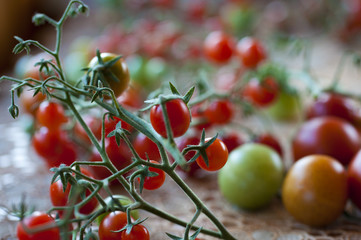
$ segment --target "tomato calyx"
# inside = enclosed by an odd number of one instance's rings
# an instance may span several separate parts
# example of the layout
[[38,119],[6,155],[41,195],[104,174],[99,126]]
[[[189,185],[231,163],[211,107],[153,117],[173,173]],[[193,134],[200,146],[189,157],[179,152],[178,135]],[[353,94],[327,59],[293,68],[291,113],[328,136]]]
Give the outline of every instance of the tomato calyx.
[[137,178],[139,185],[140,193],[142,193],[143,189],[152,190],[154,190],[160,188],[163,184],[166,178],[165,173],[161,168],[161,166],[159,162],[153,160],[149,160],[147,164],[148,165],[140,166],[137,168],[139,169],[133,176],[132,174],[133,179],[130,179],[131,182],[135,178]]

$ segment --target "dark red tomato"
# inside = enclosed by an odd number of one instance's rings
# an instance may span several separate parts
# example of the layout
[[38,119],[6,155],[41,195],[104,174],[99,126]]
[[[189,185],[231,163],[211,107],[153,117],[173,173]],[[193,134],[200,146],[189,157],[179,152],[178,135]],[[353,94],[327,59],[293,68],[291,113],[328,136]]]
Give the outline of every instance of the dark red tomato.
[[227,134],[221,135],[219,138],[226,146],[229,152],[233,151],[232,150],[245,143],[245,142],[239,134],[235,133],[229,133]]
[[121,127],[124,129],[129,131],[130,133],[133,129],[133,127],[127,123],[121,120],[120,118],[113,116],[112,118],[108,117],[105,118],[104,126],[105,128],[105,136],[106,136],[111,132],[114,130],[115,130],[116,126],[120,121],[121,123]]
[[191,110],[192,118],[197,124],[196,123],[193,127],[198,130],[201,131],[204,129],[208,129],[212,127],[212,124],[206,116],[205,114],[205,110],[204,108],[203,110],[201,105],[194,105]]
[[257,67],[259,63],[266,59],[266,50],[265,50],[263,45],[256,39],[251,37],[245,37],[238,42],[236,49],[237,54],[239,57],[244,67],[249,68],[253,68]]
[[40,92],[34,96],[34,90],[29,88],[30,87],[25,87],[22,92],[19,98],[21,108],[24,112],[32,115],[35,116],[37,110],[41,102],[42,102],[46,99],[46,95],[45,95]]
[[65,113],[63,106],[58,103],[54,102],[45,101],[40,104],[38,109],[36,113],[36,119],[38,123],[42,126],[44,126],[51,130],[60,128],[60,126],[68,121],[68,119]]
[[[71,189],[71,185],[68,183],[66,188],[64,192],[63,187],[62,181],[58,180],[51,184],[49,189],[50,195],[50,199],[54,207],[55,206],[67,206],[71,200],[70,198],[69,200],[69,194]],[[79,212],[83,214],[89,214],[93,212],[96,208],[98,206],[98,202],[96,198],[92,198],[92,199],[79,209]],[[88,177],[93,177],[89,171],[85,169],[81,168],[81,172],[85,175],[90,176]],[[88,188],[85,192],[86,197],[87,195],[88,197],[91,193],[89,189]],[[82,199],[79,196],[77,203],[81,202]],[[62,211],[59,213],[62,214]]]
[[146,136],[143,134],[139,133],[134,140],[133,145],[134,148],[138,154],[142,159],[147,160],[147,156],[151,159],[156,161],[160,161],[162,159],[161,158],[157,145]]
[[232,38],[220,31],[214,31],[209,34],[205,39],[203,47],[205,55],[208,59],[216,63],[221,63],[219,64],[227,63],[231,58],[233,54],[234,43],[233,42]]
[[[152,172],[159,174],[156,176],[149,176],[145,177],[143,187],[148,190],[154,190],[160,188],[163,184],[165,180],[165,172],[162,170],[157,168],[151,167],[149,167],[149,171]],[[152,163],[159,164],[159,162],[151,160],[149,161]],[[138,180],[139,181],[140,181],[139,177]]]
[[[228,159],[228,150],[226,146],[221,140],[217,139],[206,149],[206,153],[208,158],[208,166],[202,156],[198,157],[196,161],[201,168],[208,171],[216,171],[222,168],[226,163]],[[210,140],[206,139],[206,142]]]
[[225,124],[231,121],[233,116],[234,109],[233,108],[233,104],[228,100],[223,100],[218,99],[213,101],[212,101],[206,109],[204,113],[207,118],[211,123],[218,124]]
[[32,139],[32,144],[37,154],[41,156],[47,163],[49,167],[56,167],[63,163],[64,164],[69,165],[75,161],[77,157],[76,149],[74,144],[70,140],[67,136],[66,132],[62,130],[54,130],[52,131],[45,127],[41,127],[34,135]]
[[245,86],[243,90],[243,96],[250,102],[255,105],[260,107],[264,107],[269,105],[277,98],[279,91],[279,87],[277,82],[272,77],[268,77],[261,81],[255,78],[251,79]]
[[207,11],[207,4],[206,0],[194,0],[192,1],[187,1],[185,6],[186,14],[189,20],[196,21],[200,21],[204,18]]
[[127,225],[127,214],[124,212],[118,211],[117,211],[109,213],[107,216],[104,217],[99,226],[99,231],[98,229],[99,236],[99,240],[107,240],[124,239],[120,236],[122,236],[122,232],[115,232],[121,229]]
[[348,167],[347,173],[348,177],[348,189],[349,197],[354,204],[361,210],[361,149],[354,157],[350,163]]
[[[22,224],[19,222],[16,229],[17,234],[17,238],[20,240],[38,240],[42,239],[51,240],[60,240],[60,233],[59,228],[56,227],[52,228],[39,232],[33,233],[29,233],[24,229]],[[31,230],[32,229],[53,224],[55,223],[54,219],[45,213],[39,212],[34,212],[29,216],[25,217],[22,222],[24,226]]]
[[133,226],[130,232],[128,234],[126,231],[122,231],[121,238],[123,240],[149,240],[150,238],[148,229],[144,226],[140,224]]
[[[186,104],[182,99],[174,99],[166,102],[165,107],[167,111],[171,128],[172,129],[173,137],[178,137],[183,135],[188,129],[190,124],[191,118],[190,113]],[[167,138],[167,133],[165,123],[163,116],[163,111],[161,105],[156,105],[151,108],[150,115],[150,121],[155,131],[165,138]]]
[[[87,115],[83,117],[84,121],[93,133],[95,137],[99,140],[101,139],[101,132],[102,124],[101,120],[95,117],[90,115]],[[75,125],[74,130],[75,135],[81,140],[87,143],[91,144],[91,141],[89,137],[82,126],[81,126],[78,121]]]
[[253,142],[258,143],[266,145],[270,147],[274,150],[282,157],[283,157],[283,150],[279,142],[276,138],[276,137],[271,134],[267,133],[256,136],[252,141]]
[[356,129],[351,124],[344,120],[336,117],[318,117],[305,122],[298,131],[294,138],[292,143],[294,160],[297,160],[305,156],[313,154],[322,154],[330,156],[336,159],[346,166],[357,152],[360,148],[360,137]]
[[[180,140],[177,144],[178,149],[181,151],[186,147],[189,145],[198,145],[200,142],[200,138],[197,136],[187,136],[189,137],[184,137],[180,138]],[[187,172],[186,170],[187,175],[192,177],[197,175],[197,174],[201,168],[199,166],[196,162],[193,162],[189,164],[189,168]],[[186,161],[189,161],[196,153],[196,151],[190,151],[186,153],[184,156]],[[184,171],[182,168],[178,167],[178,169]]]
[[358,116],[357,109],[355,105],[351,100],[344,96],[334,93],[321,93],[318,97],[309,107],[307,113],[307,119],[324,116],[332,116],[339,117],[353,124],[358,120]]

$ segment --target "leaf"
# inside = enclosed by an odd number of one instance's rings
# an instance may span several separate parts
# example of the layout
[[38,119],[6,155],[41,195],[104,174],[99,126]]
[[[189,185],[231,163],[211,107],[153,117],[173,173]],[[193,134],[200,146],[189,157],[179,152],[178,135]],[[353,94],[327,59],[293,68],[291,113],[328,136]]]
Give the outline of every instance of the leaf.
[[172,239],[173,240],[182,240],[184,239],[179,237],[166,232],[166,235]]
[[170,82],[169,81],[169,85],[171,90],[173,94],[177,95],[181,95],[174,85]]
[[194,86],[184,95],[183,99],[186,104],[188,104],[195,90],[195,86]]

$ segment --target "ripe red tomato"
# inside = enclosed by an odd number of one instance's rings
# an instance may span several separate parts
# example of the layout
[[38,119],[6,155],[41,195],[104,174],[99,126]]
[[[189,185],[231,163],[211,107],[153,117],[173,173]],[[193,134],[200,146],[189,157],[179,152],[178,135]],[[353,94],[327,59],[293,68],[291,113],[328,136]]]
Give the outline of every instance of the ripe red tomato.
[[109,213],[107,216],[104,217],[99,226],[99,231],[98,229],[99,236],[99,240],[109,240],[122,239],[122,232],[115,232],[126,226],[127,222],[127,214],[124,212],[118,211],[117,211]]
[[[93,116],[89,115],[85,115],[83,118],[85,123],[90,129],[93,133],[95,137],[99,140],[101,139],[101,132],[102,124],[101,120]],[[78,138],[86,143],[91,144],[90,138],[89,137],[82,126],[78,123],[77,121],[74,127],[74,132],[75,134]]]
[[[200,141],[200,138],[197,136],[187,136],[179,139],[180,140],[177,144],[178,149],[181,151],[186,147],[189,145],[198,145]],[[196,176],[200,169],[201,169],[197,163],[195,162],[193,162],[189,164],[189,168],[187,172],[186,170],[187,175],[191,177]],[[188,161],[196,154],[196,151],[190,151],[185,154],[184,157],[187,162]],[[184,171],[182,168],[178,167],[177,169]]]
[[307,225],[319,227],[327,225],[336,220],[343,212],[347,199],[347,176],[344,167],[336,159],[323,155],[310,155],[301,159],[294,164],[286,175],[283,185],[282,192],[282,199],[286,209],[295,219]]
[[348,167],[347,176],[348,174],[348,187],[349,197],[354,204],[361,210],[361,149],[354,157],[350,163]]
[[[59,180],[54,182],[50,185],[49,191],[50,193],[50,199],[54,207],[55,206],[67,206],[71,200],[70,198],[69,200],[69,195],[71,188],[71,184],[68,183],[64,192],[62,182]],[[94,197],[88,202],[79,209],[79,212],[83,214],[89,214],[93,212],[96,208],[98,206],[98,202],[96,198]],[[85,175],[90,176],[88,177],[93,177],[89,171],[83,168],[81,168],[81,172]],[[91,193],[89,189],[86,189],[85,194],[88,197]],[[77,203],[83,200],[79,197],[77,201]],[[62,211],[59,213],[62,214]]]
[[49,167],[58,167],[61,163],[69,165],[75,161],[77,157],[76,149],[74,143],[69,140],[65,131],[59,129],[52,131],[45,127],[41,127],[34,135],[32,139],[32,144],[37,154],[41,156],[46,162]]
[[[186,104],[182,99],[174,99],[166,102],[165,107],[167,111],[171,128],[172,129],[173,137],[177,137],[181,136],[188,130],[191,120],[190,113]],[[165,123],[163,116],[163,111],[161,105],[156,105],[151,108],[150,115],[150,121],[155,131],[165,138],[167,138],[167,133]]]
[[206,116],[205,113],[205,109],[202,109],[202,107],[199,103],[198,105],[193,106],[191,110],[192,118],[193,119],[195,120],[194,123],[197,123],[192,126],[197,130],[201,131],[204,129],[208,129],[213,126],[212,125],[212,124]]
[[[39,232],[34,233],[30,233],[26,232],[21,223],[19,222],[16,229],[17,234],[17,238],[20,240],[38,240],[42,239],[51,240],[60,240],[60,233],[59,228],[56,227],[52,228]],[[25,217],[22,222],[25,226],[31,230],[31,229],[52,224],[56,223],[55,222],[54,219],[45,213],[41,212],[34,212],[29,216]]]
[[261,81],[255,78],[252,79],[246,84],[242,93],[245,99],[252,103],[253,104],[260,107],[264,107],[270,105],[277,97],[279,92],[279,88],[278,84],[275,80],[275,79],[271,77],[267,77]]
[[60,126],[68,121],[68,119],[65,113],[63,106],[58,103],[54,102],[45,101],[40,104],[38,109],[36,113],[36,119],[41,126],[44,126],[51,130],[58,129],[60,128]]
[[127,123],[121,120],[120,118],[113,116],[112,118],[108,117],[105,118],[104,126],[105,130],[105,136],[106,136],[111,132],[114,130],[115,130],[116,126],[120,121],[121,123],[121,127],[124,129],[129,131],[130,133],[133,129],[133,127]]
[[138,225],[134,225],[129,233],[128,233],[124,230],[123,232],[122,230],[121,239],[124,240],[149,240],[150,238],[148,229],[144,226],[140,224],[136,224]]
[[117,98],[117,100],[119,103],[119,104],[124,106],[124,105],[128,107],[137,109],[141,108],[144,102],[144,97],[145,95],[144,90],[141,86],[136,84],[133,81],[132,85],[130,85],[122,95]]
[[[221,140],[217,139],[206,149],[206,153],[208,158],[208,166],[202,156],[198,157],[196,161],[201,168],[208,171],[216,171],[222,168],[226,163],[228,159],[228,150],[226,146]],[[206,142],[210,140],[209,138],[205,140],[207,141]]]
[[[163,184],[165,180],[165,172],[162,170],[157,168],[151,167],[149,167],[149,171],[152,172],[159,174],[156,176],[149,176],[145,177],[143,187],[148,190],[154,190],[160,188]],[[152,163],[159,164],[159,162],[151,160],[149,161]],[[139,177],[138,180],[139,181],[140,181]]]
[[146,136],[143,134],[139,133],[134,140],[133,145],[134,148],[138,154],[141,158],[146,160],[148,155],[150,160],[151,159],[156,161],[160,161],[162,159],[161,158],[157,145]]
[[237,54],[239,57],[244,67],[249,68],[253,68],[257,67],[259,63],[266,59],[266,51],[263,46],[257,39],[249,37],[245,37],[240,40],[237,45],[236,50]]
[[276,137],[269,133],[265,133],[257,136],[251,141],[253,142],[263,144],[268,146],[275,150],[280,156],[281,157],[283,157],[283,150],[279,142],[276,138]]
[[226,34],[220,31],[214,31],[209,34],[206,38],[204,42],[204,47],[203,45],[205,55],[208,59],[216,63],[226,63],[231,59],[233,52],[234,44],[232,38],[230,37]]
[[342,119],[335,117],[318,117],[320,118],[315,118],[308,121],[303,124],[295,136],[292,143],[294,160],[297,160],[305,156],[313,154],[324,154],[332,157],[340,161],[343,165],[347,165],[360,148],[360,136],[356,129],[349,123]]
[[34,90],[28,87],[25,87],[22,92],[19,98],[21,108],[24,112],[32,115],[35,116],[37,110],[41,102],[45,100],[46,99],[46,95],[45,95],[40,92],[34,96]]
[[231,121],[234,114],[233,104],[228,100],[218,100],[220,99],[212,101],[206,109],[204,113],[206,117],[209,121],[210,122],[214,124],[225,124]]
[[235,133],[229,133],[227,134],[221,135],[219,138],[226,146],[229,152],[230,152],[239,146],[245,143],[245,142],[239,134]]
[[[129,71],[124,59],[120,58],[115,64],[108,69],[108,70],[109,71],[104,73],[104,77],[106,82],[104,86],[110,85],[109,86],[113,91],[115,96],[118,97],[127,89],[130,79]],[[112,60],[117,57],[117,55],[110,53],[101,53],[101,57],[104,63],[108,62]],[[99,58],[95,57],[90,61],[89,66],[92,68],[99,64],[98,59]],[[116,77],[118,81],[117,82],[114,78],[113,80],[112,74]]]

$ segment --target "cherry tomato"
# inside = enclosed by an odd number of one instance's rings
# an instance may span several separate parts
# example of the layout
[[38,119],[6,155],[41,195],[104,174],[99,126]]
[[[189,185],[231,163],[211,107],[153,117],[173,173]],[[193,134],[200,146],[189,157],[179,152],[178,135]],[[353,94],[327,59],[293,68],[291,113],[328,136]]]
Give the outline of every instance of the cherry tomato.
[[239,134],[235,133],[230,133],[222,135],[218,138],[222,141],[223,141],[227,148],[229,152],[233,151],[235,149],[239,146],[245,143],[245,142]]
[[[29,233],[24,229],[22,224],[19,222],[16,229],[17,237],[20,240],[38,240],[42,239],[53,240],[60,240],[60,233],[59,228],[56,227],[52,228],[42,231],[34,233]],[[55,223],[54,219],[45,213],[41,212],[34,212],[29,216],[25,217],[22,222],[27,228],[31,230],[31,229],[43,226],[46,226]]]
[[[282,91],[278,94],[278,96],[270,105],[265,108],[266,113],[271,117],[276,120],[281,121],[287,121],[294,120],[298,119],[301,115],[302,106],[300,100],[299,96],[294,94],[290,94]],[[287,109],[287,111],[284,110]]]
[[[60,180],[53,182],[50,186],[49,193],[50,191],[50,199],[54,207],[55,206],[67,206],[71,200],[70,198],[69,200],[69,195],[71,188],[71,184],[68,183],[66,187],[65,191],[64,191],[62,182]],[[98,206],[98,202],[96,198],[94,197],[88,202],[79,209],[80,214],[89,214],[93,212],[96,208]],[[89,171],[83,168],[81,168],[81,172],[85,175],[90,176],[88,177],[93,177]],[[88,197],[91,193],[89,189],[86,189],[85,194]],[[79,197],[77,201],[77,203],[83,200]],[[62,211],[59,213],[62,214]]]
[[[191,119],[189,111],[187,106],[182,99],[174,99],[166,102],[165,107],[167,111],[171,128],[172,129],[173,137],[177,137],[181,136],[188,130],[190,123]],[[155,131],[165,138],[167,138],[167,133],[165,123],[163,116],[163,111],[161,105],[156,105],[151,108],[150,115],[150,120],[153,127]]]
[[121,127],[124,129],[129,131],[130,133],[133,129],[133,127],[127,123],[121,120],[120,118],[114,116],[112,117],[106,117],[105,120],[104,124],[105,132],[105,136],[106,136],[111,132],[114,130],[115,130],[116,126],[120,121],[121,123]]
[[24,112],[32,115],[35,116],[37,110],[41,102],[42,102],[46,99],[46,95],[45,95],[40,92],[38,93],[34,96],[34,90],[28,87],[25,87],[22,92],[19,98],[21,108]]
[[277,98],[279,90],[278,83],[272,77],[268,77],[261,81],[255,78],[251,79],[245,86],[243,91],[243,95],[248,101],[257,106],[262,107],[268,106],[270,104]]
[[47,163],[49,167],[56,167],[63,163],[64,164],[69,165],[75,161],[77,157],[76,149],[74,143],[69,140],[65,131],[59,129],[52,131],[45,127],[41,127],[34,135],[32,139],[32,144],[37,154],[39,154]]
[[193,119],[194,119],[196,123],[193,127],[197,130],[201,131],[204,129],[208,129],[212,127],[212,124],[206,116],[205,113],[205,109],[202,109],[202,106],[198,104],[198,105],[193,106],[191,110],[192,118]]
[[340,161],[343,165],[347,165],[360,148],[360,137],[356,129],[349,123],[342,119],[335,117],[318,117],[310,120],[304,123],[298,131],[294,138],[292,143],[294,159],[297,160],[305,156],[313,154],[323,154],[328,155]]
[[231,203],[241,208],[245,209],[254,210],[259,209],[268,205],[276,195],[282,184],[283,176],[283,163],[279,156],[274,150],[267,146],[256,143],[248,143],[242,145],[231,152],[227,164],[219,171],[218,180],[220,190],[226,199]]
[[45,101],[40,104],[38,109],[36,113],[36,119],[41,126],[44,126],[51,130],[60,128],[60,126],[68,121],[68,119],[65,113],[63,106],[55,102],[54,102]]
[[118,101],[120,105],[124,105],[129,107],[132,108],[138,109],[141,108],[144,102],[144,94],[145,96],[144,90],[141,86],[136,84],[133,82],[122,95],[117,98],[117,102]]
[[258,143],[266,145],[270,147],[274,150],[282,157],[283,157],[283,151],[282,147],[279,142],[276,138],[276,137],[269,133],[265,133],[257,136],[252,140],[252,142]]
[[146,136],[145,135],[140,133],[141,134],[138,134],[134,140],[133,146],[136,151],[141,158],[146,160],[148,156],[150,160],[151,159],[156,161],[160,161],[162,159],[161,158],[157,145]]
[[204,113],[209,122],[216,124],[225,124],[231,121],[234,114],[234,111],[232,103],[228,100],[213,100],[206,109]]
[[[208,158],[208,166],[202,156],[198,157],[196,161],[199,166],[203,169],[209,171],[216,171],[220,169],[226,164],[228,157],[228,150],[226,146],[221,140],[217,139],[206,149],[206,153]],[[209,138],[205,140],[206,142],[210,140]]]
[[[104,86],[110,85],[109,86],[113,91],[116,97],[118,97],[127,89],[130,79],[128,68],[123,58],[120,58],[115,64],[108,69],[108,73],[106,71],[104,75],[106,83],[105,82]],[[108,62],[112,60],[117,57],[117,55],[110,53],[101,53],[101,57],[104,63]],[[89,66],[92,68],[99,64],[98,59],[99,58],[95,57],[90,61]],[[116,77],[118,81],[117,82],[114,78],[113,80],[112,74]]]
[[99,231],[98,229],[99,236],[99,240],[109,240],[122,239],[122,232],[115,232],[121,229],[127,225],[127,214],[124,212],[118,211],[117,211],[109,213],[106,217],[104,217],[99,226]]
[[204,42],[204,47],[203,45],[205,55],[208,59],[216,63],[227,63],[231,58],[232,57],[234,44],[232,38],[220,31],[214,31],[209,34],[206,38]]
[[[149,176],[145,177],[143,187],[148,190],[154,190],[160,188],[163,184],[165,180],[165,172],[162,170],[157,168],[151,167],[149,167],[149,171],[152,172],[159,174],[156,176]],[[151,160],[149,161],[152,163],[159,164],[159,162]],[[138,180],[139,181],[140,181],[139,177]]]
[[148,229],[144,226],[140,224],[136,224],[138,225],[134,225],[129,233],[125,232],[127,231],[122,231],[121,238],[123,240],[149,240],[150,238]]
[[[183,137],[179,139],[179,142],[177,142],[177,146],[180,151],[181,151],[186,147],[189,145],[198,145],[200,141],[200,138],[197,136],[186,136],[188,137]],[[190,163],[188,171],[186,171],[187,175],[192,177],[197,175],[201,168],[199,166],[196,162],[191,162],[193,163]],[[185,154],[184,157],[187,162],[188,161],[196,154],[196,151],[190,151]],[[184,171],[182,168],[178,167],[177,169]]]
[[343,166],[335,159],[325,155],[309,155],[296,162],[291,168],[285,178],[282,190],[282,199],[286,209],[296,220],[308,225],[318,227],[324,226],[329,224],[336,220],[343,212],[347,199],[347,175]]
[[237,45],[236,50],[237,54],[241,61],[244,67],[249,68],[253,68],[257,67],[260,63],[266,59],[266,51],[263,46],[257,39],[250,37],[245,37],[240,40]]
[[361,150],[358,151],[358,152],[350,163],[348,167],[347,173],[348,177],[348,187],[349,197],[354,204],[360,209],[361,209],[361,190],[360,192],[361,186]]
[[[90,129],[93,133],[95,137],[99,140],[101,139],[101,131],[102,123],[100,119],[90,115],[85,115],[83,118],[85,123]],[[77,137],[81,140],[89,144],[91,144],[91,141],[89,137],[82,126],[78,123],[77,121],[74,127],[74,132]]]

